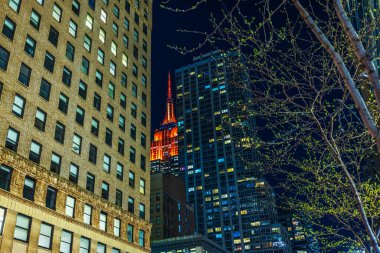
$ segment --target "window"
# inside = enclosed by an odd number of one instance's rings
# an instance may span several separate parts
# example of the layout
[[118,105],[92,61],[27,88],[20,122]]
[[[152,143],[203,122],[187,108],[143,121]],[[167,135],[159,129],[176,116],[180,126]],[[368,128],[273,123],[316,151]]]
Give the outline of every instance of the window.
[[50,171],[55,172],[55,173],[60,174],[61,164],[61,156],[53,152],[51,158],[51,160]]
[[148,28],[146,24],[144,22],[143,27],[143,32],[146,36],[147,34],[147,32]]
[[76,112],[76,122],[81,125],[83,126],[84,123],[85,111],[84,109],[78,106],[77,105]]
[[110,61],[110,66],[109,70],[111,74],[115,77],[116,75],[116,64],[112,61]]
[[90,173],[87,173],[86,185],[86,189],[91,192],[94,192],[95,180],[95,176]]
[[14,231],[14,238],[21,241],[28,242],[31,223],[31,218],[27,216],[21,214],[17,214],[15,230]]
[[138,68],[136,64],[133,64],[132,68],[132,72],[135,77],[139,76],[138,75]]
[[10,127],[9,127],[6,140],[5,147],[16,152],[17,152],[19,136],[19,132],[16,130]]
[[7,50],[0,46],[0,69],[4,70],[5,72],[7,69],[10,53]]
[[137,25],[139,24],[139,16],[135,11],[134,20]]
[[107,107],[107,118],[111,121],[113,121],[114,109],[111,105],[108,104]]
[[134,229],[133,225],[129,224],[127,226],[127,239],[129,242],[133,242],[133,229],[134,231],[133,227]]
[[78,182],[79,167],[75,164],[71,163],[70,165],[69,176],[69,180],[74,183],[77,184]]
[[84,40],[84,45],[83,45],[85,49],[89,52],[91,52],[92,43],[92,39],[86,34],[85,33]]
[[80,11],[80,4],[77,0],[73,0],[72,3],[72,8],[73,12],[77,15],[79,15]]
[[140,1],[138,0],[134,0],[134,4],[137,9],[141,8],[140,7]]
[[59,36],[59,32],[52,26],[50,26],[50,32],[49,30],[48,40],[56,47],[57,47]]
[[106,32],[101,28],[100,27],[99,35],[99,39],[104,45],[106,38]]
[[47,81],[44,79],[41,80],[39,95],[46,100],[49,101],[50,96],[51,84]]
[[96,164],[97,160],[97,147],[95,145],[91,144],[90,143],[89,154],[89,161],[95,164]]
[[36,2],[43,6],[44,2],[44,0],[36,0]]
[[82,137],[76,134],[74,134],[73,138],[72,151],[77,154],[80,155],[81,151]]
[[109,155],[105,154],[104,153],[103,166],[103,170],[108,173],[110,173],[111,163],[111,157]]
[[139,205],[139,217],[143,219],[145,219],[145,205],[141,203]]
[[97,253],[106,253],[106,246],[103,244],[98,242],[97,247]]
[[87,84],[85,83],[81,80],[80,79],[78,94],[81,98],[86,99],[87,93]]
[[145,195],[145,180],[140,178],[140,186],[139,190],[141,194]]
[[26,64],[22,63],[21,64],[20,71],[18,75],[18,78],[19,82],[26,86],[29,86],[30,76],[31,72],[32,74],[32,69],[27,66]]
[[17,116],[22,118],[24,113],[25,103],[25,99],[21,96],[17,94],[16,93],[14,100],[12,109],[12,113]]
[[106,128],[105,141],[105,143],[111,147],[112,147],[112,131],[110,129]]
[[104,65],[104,53],[102,49],[98,48],[97,59],[100,64]]
[[105,23],[107,22],[107,13],[102,9],[101,8],[101,13],[100,17],[104,24]]
[[39,238],[38,242],[38,246],[49,249],[51,249],[52,241],[53,230],[53,226],[49,224],[42,222],[41,224]]
[[139,34],[137,30],[135,28],[133,34],[133,39],[136,41],[134,42],[138,42],[139,38]]
[[62,10],[61,7],[56,4],[54,4],[53,9],[52,15],[55,20],[59,22],[61,21]]
[[134,83],[132,83],[132,95],[135,97],[137,97],[138,89],[137,90],[137,85]]
[[145,231],[140,229],[139,232],[139,246],[144,247],[145,245]]
[[4,21],[3,30],[2,28],[2,33],[11,40],[13,40],[16,27],[16,23],[11,20],[10,18],[6,17]]
[[95,79],[97,86],[98,84],[101,88],[102,87],[103,79],[103,74],[98,70],[96,70],[96,81]]
[[120,250],[115,248],[113,248],[111,253],[120,253]]
[[57,121],[55,129],[55,133],[54,138],[55,140],[62,144],[64,143],[65,130],[65,126],[61,123]]
[[24,180],[23,195],[23,197],[29,200],[34,201],[35,186],[36,182],[33,178],[26,176]]
[[115,57],[117,54],[117,45],[113,40],[111,43],[111,52]]
[[71,253],[72,251],[72,239],[73,235],[72,232],[66,231],[67,230],[62,230],[61,236],[60,249],[60,253]]
[[31,37],[28,35],[27,35],[25,44],[24,51],[25,52],[32,57],[34,57],[36,45],[36,41]]
[[142,61],[142,65],[146,70],[147,68],[147,60],[143,55],[141,61]]
[[138,48],[135,46],[133,46],[133,55],[135,59],[138,59]]
[[120,237],[121,222],[120,219],[114,218],[114,235]]
[[136,151],[135,148],[131,146],[130,149],[130,160],[132,163],[136,163],[135,162]]
[[71,83],[72,75],[72,71],[65,66],[64,65],[62,77],[62,82],[69,87],[70,87]]
[[127,35],[124,34],[123,37],[123,44],[126,49],[128,49],[129,45],[129,40],[127,36]]
[[99,94],[95,93],[94,92],[94,97],[93,104],[94,108],[98,110],[99,111],[100,111],[101,105],[101,98]]
[[86,57],[82,57],[81,71],[86,75],[90,74],[89,73],[90,62],[89,61]]
[[46,207],[51,209],[55,210],[56,206],[56,204],[57,190],[54,188],[49,186],[47,189],[46,198],[45,203],[46,201]]
[[83,221],[86,225],[87,224],[91,225],[92,223],[92,206],[87,204],[85,204],[84,207],[84,214]]
[[127,1],[125,1],[125,9],[127,13],[130,13],[130,3]]
[[134,199],[132,197],[128,197],[128,211],[132,213],[134,213]]
[[146,108],[147,104],[147,96],[143,91],[142,93],[142,102],[143,106],[145,106]]
[[124,93],[120,93],[120,104],[125,110],[126,106],[126,95]]
[[131,114],[135,119],[137,116],[137,105],[132,102],[131,105]]
[[97,119],[93,118],[92,117],[91,128],[91,133],[95,135],[96,136],[98,136],[99,130],[99,121]]
[[130,137],[135,140],[136,140],[136,129],[135,125],[131,123],[130,130]]
[[3,234],[4,222],[6,214],[6,209],[1,207],[0,208],[0,235],[2,235]]
[[99,228],[101,230],[106,231],[107,225],[107,213],[106,213],[102,211],[100,213]]
[[146,115],[143,111],[141,114],[141,124],[144,126],[146,126]]
[[115,5],[114,4],[113,12],[116,17],[119,18],[119,8]]
[[129,171],[129,186],[133,187],[134,189],[135,185],[135,173],[131,171]]
[[114,21],[112,25],[112,30],[115,37],[118,37],[118,26]]
[[124,155],[124,145],[125,147],[124,143],[125,143],[123,139],[119,138],[118,143],[118,153],[122,155]]
[[71,43],[67,42],[66,48],[66,52],[65,54],[67,59],[71,60],[69,61],[74,61],[75,49],[75,48]]
[[34,162],[37,163],[39,163],[40,162],[41,154],[42,147],[40,143],[37,142],[32,140],[29,155],[29,159]]
[[95,10],[95,0],[88,0],[88,4],[92,10]]
[[109,82],[108,89],[108,96],[113,99],[115,98],[115,85],[113,83]]
[[54,72],[55,58],[54,56],[47,51],[46,51],[44,63],[44,67],[49,71],[52,73]]
[[45,131],[46,120],[47,114],[43,111],[41,109],[37,108],[35,117],[35,121],[34,126],[41,131]]
[[81,236],[80,241],[80,251],[78,252],[83,253],[90,253],[90,239],[85,237]]
[[71,19],[70,18],[69,27],[69,32],[75,39],[77,35],[77,24]]
[[141,146],[145,148],[146,148],[146,135],[143,133],[141,133]]
[[86,25],[91,31],[93,28],[93,24],[94,20],[92,16],[87,13],[86,21]]
[[[12,174],[12,169],[9,167],[4,165],[0,165],[0,188],[4,190],[9,191],[10,190],[10,186]],[[2,227],[2,222],[0,219],[0,233],[1,235]]]
[[[123,175],[124,167],[121,163],[117,163],[117,173],[116,175],[117,179],[122,180],[123,180]],[[1,175],[0,177],[1,179]]]
[[70,217],[74,217],[75,213],[75,200],[76,202],[75,198],[71,197],[72,196],[67,196],[66,201],[66,207],[65,211],[66,215]]
[[127,87],[127,75],[123,72],[122,71],[121,78],[121,84],[123,87]]
[[65,95],[62,93],[60,93],[59,99],[59,103],[58,108],[60,111],[66,114],[67,114],[68,106],[69,102],[69,98]]
[[128,57],[124,52],[122,55],[122,64],[126,67],[128,67]]
[[140,168],[145,171],[146,169],[146,157],[145,156],[141,154],[140,160],[141,158]]
[[33,27],[37,30],[39,30],[41,18],[41,16],[38,12],[33,9],[32,9],[30,17],[30,21],[29,22],[32,26]]
[[120,114],[119,117],[119,128],[123,131],[125,131],[125,118],[124,116]]
[[142,45],[143,45],[143,49],[146,53],[147,51],[147,43],[144,39]]
[[9,0],[9,5],[11,9],[18,13],[20,8],[21,0]]

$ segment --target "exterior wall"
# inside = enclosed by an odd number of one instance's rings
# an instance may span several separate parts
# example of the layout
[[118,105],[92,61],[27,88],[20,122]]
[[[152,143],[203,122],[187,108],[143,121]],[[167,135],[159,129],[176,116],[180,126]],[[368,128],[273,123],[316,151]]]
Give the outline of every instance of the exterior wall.
[[[149,214],[150,179],[149,173],[150,113],[150,89],[152,6],[152,0],[95,1],[95,9],[90,8],[89,1],[79,1],[80,13],[76,15],[72,9],[72,1],[45,0],[42,6],[35,0],[22,0],[18,12],[11,9],[9,0],[0,0],[0,25],[3,26],[6,17],[11,19],[16,25],[13,41],[0,32],[0,46],[11,54],[6,69],[0,68],[0,82],[2,86],[0,93],[0,165],[7,165],[13,169],[11,191],[7,192],[0,189],[1,200],[0,206],[7,208],[4,230],[1,239],[0,252],[11,252],[14,220],[15,213],[23,213],[33,218],[31,235],[27,252],[36,252],[35,244],[38,239],[39,221],[49,221],[54,227],[54,246],[60,239],[60,229],[66,229],[75,233],[74,244],[78,245],[79,234],[91,238],[93,251],[97,250],[94,242],[99,241],[128,252],[145,252],[150,250],[149,239],[150,235]],[[139,247],[137,243],[128,243],[125,238],[126,234],[125,230],[128,223],[134,225],[136,233],[138,228],[144,229],[146,238],[144,247]],[[33,176],[37,184],[35,201],[31,202],[21,198],[25,175]],[[4,149],[9,126],[20,132],[17,153]],[[49,184],[58,190],[57,210],[53,211],[45,207],[46,188]],[[66,217],[63,208],[68,193],[75,196],[77,202],[75,219]],[[13,103],[16,93],[25,98],[25,106],[22,118],[15,116],[12,112]],[[32,139],[42,145],[40,162],[37,164],[28,160]],[[91,203],[94,209],[92,226],[85,225],[82,220],[84,203]],[[22,62],[32,69],[29,85],[23,85],[18,79]],[[44,132],[34,126],[37,107],[47,113]],[[24,52],[25,41],[29,34],[37,42],[34,57]],[[50,98],[46,101],[39,94],[42,77],[51,84]],[[59,175],[50,171],[52,152],[61,156],[61,167]],[[65,126],[64,143],[60,143],[54,139],[56,124],[59,120]],[[113,235],[113,216],[122,219],[122,237],[118,238]],[[107,233],[98,229],[99,211],[108,213]],[[69,97],[68,112],[64,113],[58,110],[60,92]],[[55,57],[54,71],[50,72],[44,66],[45,52],[47,51]],[[72,150],[74,132],[82,137],[81,150],[79,155]],[[79,167],[78,183],[69,182],[70,167],[72,163]],[[29,22],[32,10],[38,12],[41,17],[39,29],[35,29]],[[95,176],[94,194],[86,190],[87,172]],[[59,34],[57,47],[53,45],[48,39],[51,25]],[[70,85],[65,85],[61,80],[64,66],[72,72]],[[84,125],[76,123],[76,111],[78,105],[85,110]],[[68,41],[76,48],[73,62],[66,57],[66,47]],[[62,11],[60,23],[52,17],[53,4],[58,4]],[[89,152],[90,144],[97,146],[97,158],[95,163],[89,161]],[[99,136],[91,133],[91,118],[96,118],[99,122]],[[101,198],[103,181],[109,184],[109,200]],[[87,58],[90,64],[88,75],[81,71],[82,57]],[[110,172],[105,172],[103,161],[104,153],[111,157]],[[80,80],[87,85],[86,97],[82,98],[78,93]],[[101,96],[101,106],[99,111],[94,108],[93,103],[95,93]],[[116,189],[122,191],[122,204],[119,208],[115,204]],[[112,131],[112,145],[106,145],[105,140],[106,127]],[[69,33],[70,20],[78,24],[75,38]],[[124,168],[122,180],[116,177],[116,166],[119,162]],[[135,187],[128,185],[128,171],[135,172]],[[133,197],[135,202],[134,213],[128,212],[128,197]],[[109,120],[106,113],[107,105],[111,105],[114,109],[113,121]],[[92,39],[92,44],[90,52],[84,48],[85,35]],[[103,74],[103,86],[96,84],[96,69]],[[104,65],[97,61],[98,47],[104,51]],[[145,204],[145,218],[139,218],[139,203]],[[124,139],[124,154],[118,151],[118,138]],[[137,130],[136,139],[131,138],[130,125],[135,124]],[[125,131],[119,127],[119,115],[125,116]],[[93,18],[93,28],[89,29],[86,25],[87,14]],[[136,149],[135,163],[130,160],[130,146]],[[99,38],[100,27],[106,32],[106,38],[103,44]],[[139,184],[140,178],[145,180],[145,193],[140,193]],[[111,61],[116,64],[116,74],[112,75],[109,70]],[[120,99],[122,92],[126,97],[126,109],[121,106]],[[132,103],[138,106],[136,118],[131,114]],[[115,56],[111,51],[112,40],[117,44],[117,52]],[[107,13],[107,23],[101,21],[101,9]],[[115,85],[115,91],[113,97],[109,91],[109,82]],[[128,63],[125,67],[122,62],[123,53],[128,57]],[[112,24],[118,25],[118,36],[113,33]],[[123,42],[123,34],[129,37],[128,47]],[[139,141],[143,133],[146,137],[146,146]],[[141,164],[141,155],[146,158],[145,169]],[[124,18],[129,19],[129,30],[125,28]],[[127,77],[127,82],[122,84],[122,71]],[[18,243],[14,243],[14,252],[19,252],[15,247],[25,247]],[[142,125],[142,113],[146,114],[146,124]],[[119,8],[119,18],[114,14],[115,6]],[[138,40],[134,40],[134,29],[139,33]],[[133,74],[133,64],[138,68],[137,75]],[[142,63],[142,56],[148,61],[145,68]],[[145,86],[142,81],[143,74],[148,79]],[[133,83],[137,88],[137,95],[133,95]],[[139,51],[138,56],[134,56],[134,48]],[[143,49],[143,41],[146,41],[147,49]],[[53,247],[52,252],[59,251]],[[140,16],[136,23],[136,15]],[[145,103],[143,97],[147,98]]]

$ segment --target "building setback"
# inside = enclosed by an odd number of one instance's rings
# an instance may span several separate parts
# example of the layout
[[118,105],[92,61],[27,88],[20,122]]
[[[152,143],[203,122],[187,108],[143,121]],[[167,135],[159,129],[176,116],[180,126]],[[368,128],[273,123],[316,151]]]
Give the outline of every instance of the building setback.
[[254,137],[253,120],[247,114],[252,96],[250,92],[246,74],[241,66],[242,62],[237,53],[228,53],[212,52],[195,58],[192,64],[177,69],[175,73],[175,79],[177,94],[177,111],[179,143],[179,165],[186,182],[188,200],[195,210],[196,232],[206,236],[231,252],[290,252],[286,231],[278,222],[273,193],[270,187],[265,181],[257,179],[257,169],[250,164],[256,159],[255,150],[250,146]]
[[27,252],[113,252],[150,252],[149,200],[150,192],[149,158],[150,108],[150,58],[152,18],[152,0],[92,1],[73,0],[60,1],[34,0],[0,0],[0,22],[1,26],[0,45],[0,252],[22,253]]

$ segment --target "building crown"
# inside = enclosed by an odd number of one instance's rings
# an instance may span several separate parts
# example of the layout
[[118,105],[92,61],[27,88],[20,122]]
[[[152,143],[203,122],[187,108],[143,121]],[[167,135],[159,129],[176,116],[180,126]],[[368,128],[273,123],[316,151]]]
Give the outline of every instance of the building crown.
[[171,79],[170,70],[168,73],[168,88],[167,97],[166,110],[165,117],[163,121],[163,124],[176,123],[177,123],[174,112],[174,106],[172,97],[171,84]]

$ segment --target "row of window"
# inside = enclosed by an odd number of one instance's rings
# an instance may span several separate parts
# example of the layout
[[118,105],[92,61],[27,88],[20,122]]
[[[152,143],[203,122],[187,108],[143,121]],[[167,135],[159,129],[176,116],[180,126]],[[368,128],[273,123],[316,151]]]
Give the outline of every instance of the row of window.
[[[16,218],[16,223],[14,233],[14,239],[19,240],[25,242],[29,242],[32,218],[23,214],[19,213]],[[54,226],[48,223],[42,222],[40,228],[38,240],[38,246],[47,249],[52,249],[52,243],[54,230]],[[60,253],[71,253],[73,245],[73,232],[66,230],[62,230],[61,234],[60,245]],[[89,238],[81,236],[79,246],[79,251],[82,253],[89,253],[91,246],[91,241]],[[4,229],[4,225],[6,217],[6,209],[0,206],[0,235],[2,235]],[[126,232],[127,234],[127,239],[129,242],[133,242],[134,227],[128,223]],[[121,221],[118,219],[114,219],[114,235],[120,237]],[[138,242],[139,246],[144,247],[145,245],[145,231],[140,229],[138,232],[139,240]],[[106,253],[106,245],[98,242],[97,247],[97,253]],[[120,250],[116,248],[112,248],[112,253],[120,253]],[[100,216],[100,222],[104,222],[104,217]]]

